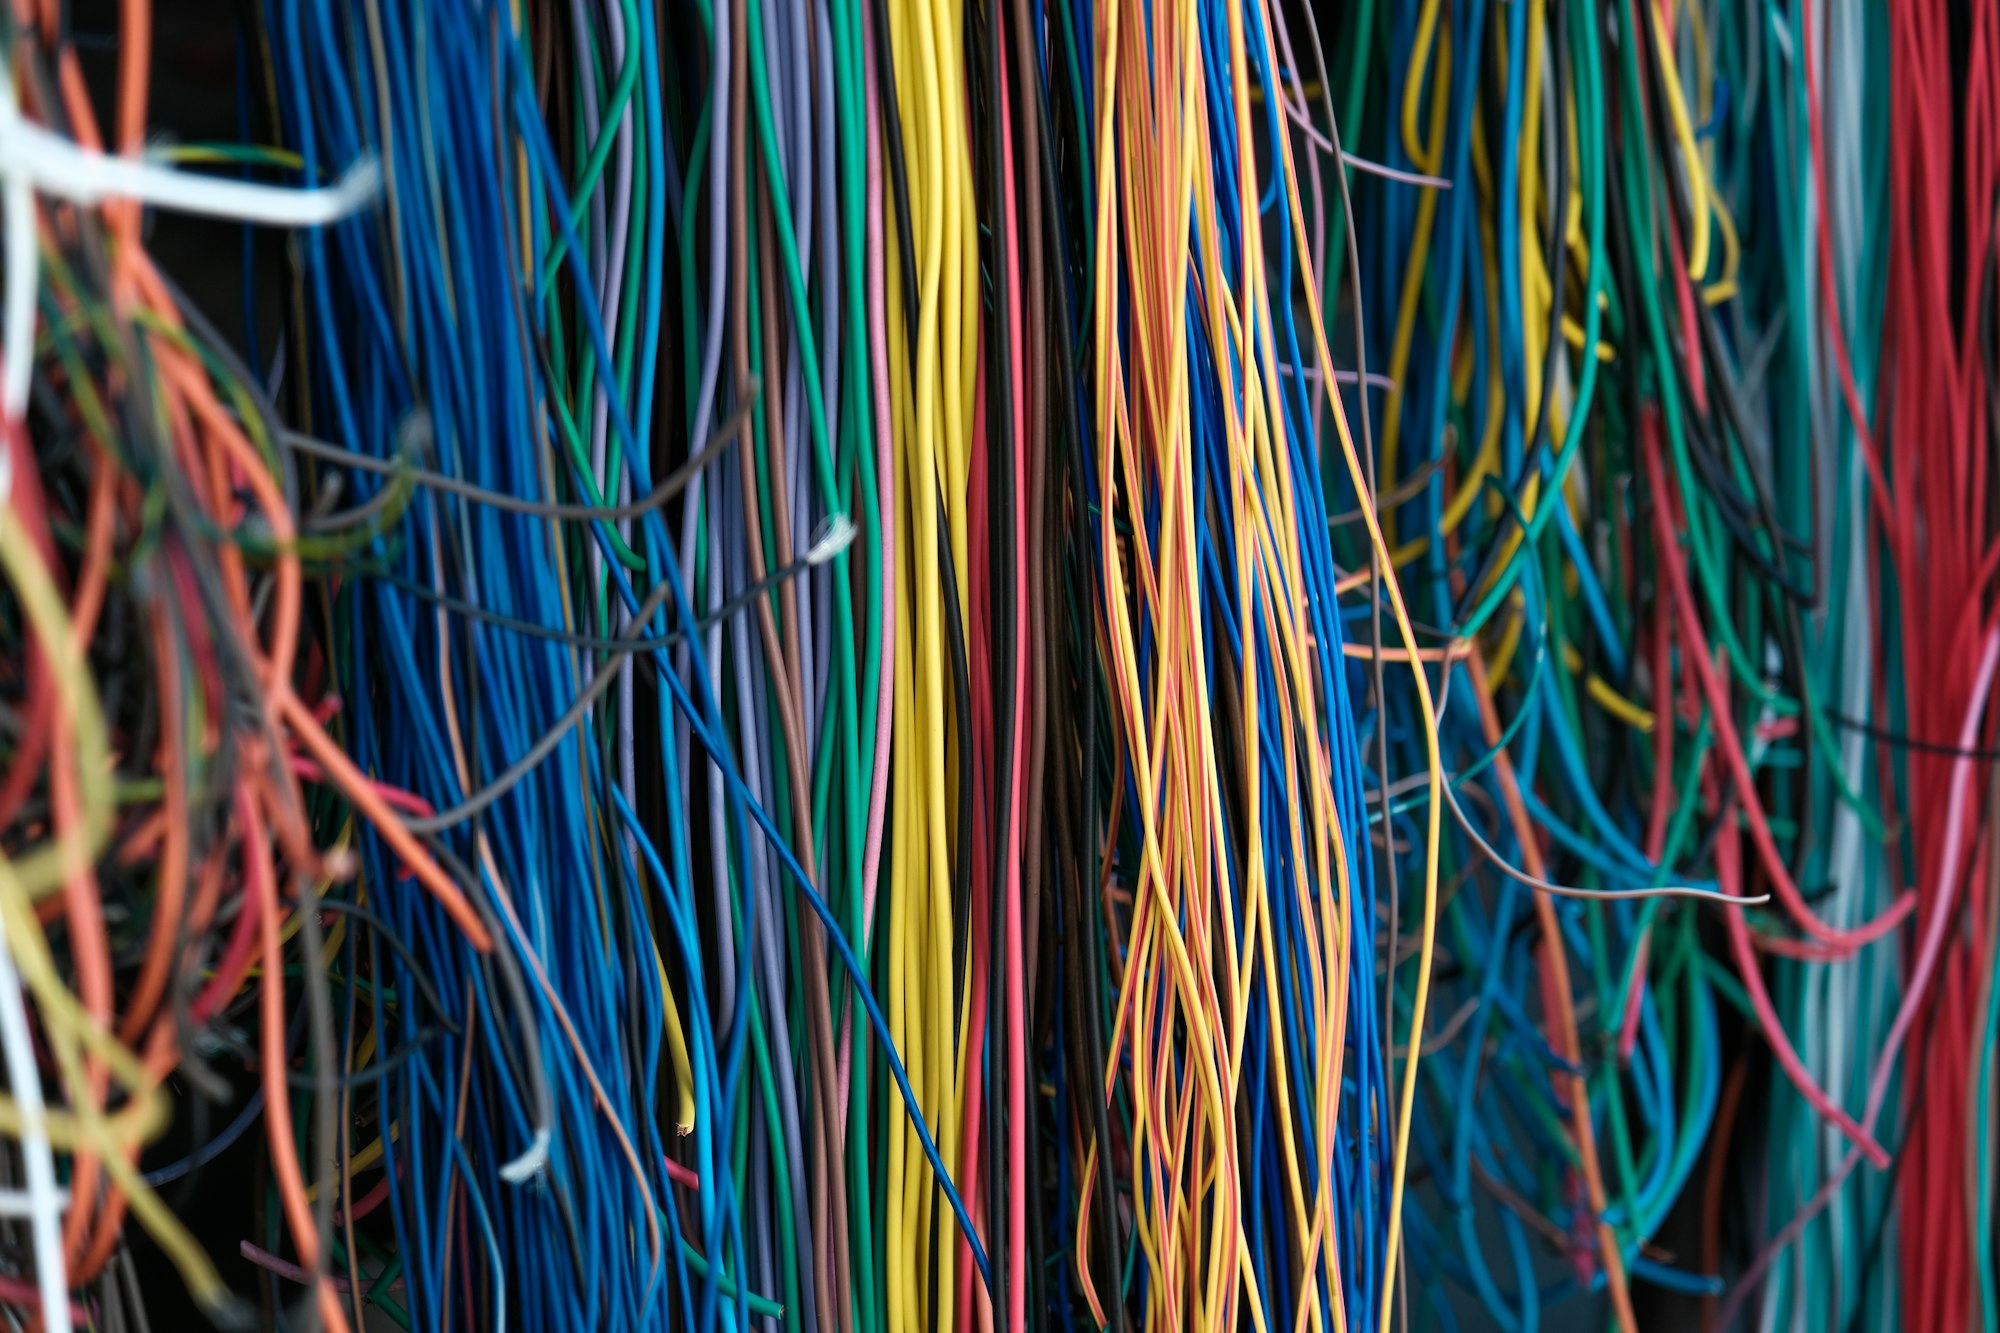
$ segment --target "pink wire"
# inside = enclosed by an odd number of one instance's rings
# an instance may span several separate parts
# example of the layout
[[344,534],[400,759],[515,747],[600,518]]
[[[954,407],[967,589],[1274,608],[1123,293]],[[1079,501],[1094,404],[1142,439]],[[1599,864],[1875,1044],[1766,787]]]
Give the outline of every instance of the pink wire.
[[[992,846],[993,833],[988,827],[993,762],[987,751],[991,728],[990,690],[980,684],[992,679],[987,615],[981,600],[984,590],[976,586],[970,592],[973,613],[968,624],[970,677],[973,683],[970,746],[975,787],[968,929],[967,1032],[986,1035],[992,1022],[987,1005],[989,995],[991,896],[1003,890],[991,882],[990,857],[981,853]],[[975,1054],[966,1061],[959,1183],[983,1245],[990,1247],[993,1239],[984,1227],[985,1201],[996,1184],[985,1177],[983,1147],[986,1061]],[[968,477],[967,509],[971,520],[971,550],[988,549],[981,525],[989,508],[984,488],[989,442],[986,432],[986,399],[990,388],[983,358],[976,367],[972,420],[974,465]],[[975,1292],[973,1262],[969,1243],[960,1239],[957,1271],[959,1324],[966,1327],[994,1322],[984,1288]]]
[[[255,1265],[299,1285],[312,1286],[316,1279],[313,1273],[247,1240],[239,1242],[239,1252],[243,1258]],[[326,1279],[339,1293],[346,1294],[352,1289],[347,1279],[336,1274],[329,1274]],[[400,1285],[400,1280],[391,1287]]]
[[[1917,959],[1883,1052],[1871,1077],[1865,1120],[1872,1127],[1886,1095],[1892,1060],[1908,1033],[1935,970],[1953,914],[1953,900],[1958,884],[1958,870],[1965,839],[1966,790],[1973,765],[1963,753],[1954,758],[1948,805],[1944,861],[1940,869],[1937,907],[1927,922]],[[2000,657],[2000,631],[1989,631],[1960,735],[1959,750],[1970,750],[1977,740],[1980,721]]]
[[[366,784],[389,806],[420,818],[432,817],[436,812],[433,806],[421,796],[370,778]],[[311,758],[295,754],[289,759],[293,772],[303,780],[316,783],[325,783],[329,781],[323,768]]]
[[[1010,796],[1007,831],[1006,939],[1007,1053],[1009,1075],[1008,1328],[1027,1328],[1025,1266],[1027,1218],[1026,1141],[1027,1115],[1023,917],[1021,873],[1024,808],[1022,718],[1017,715],[1010,730]],[[999,43],[1003,201],[1009,294],[1009,335],[1013,368],[1013,466],[1015,479],[1026,478],[1026,406],[1017,225],[1007,43]],[[1025,505],[1015,504],[1013,516],[1014,646],[1011,668],[1016,682],[1027,680],[1026,563]]]
[[[40,1296],[39,1288],[31,1283],[10,1277],[0,1276],[0,1304],[39,1308]],[[90,1324],[91,1315],[82,1304],[70,1301],[70,1318],[78,1324]]]
[[897,508],[893,497],[894,449],[886,333],[885,261],[883,231],[880,131],[881,108],[874,43],[864,42],[867,94],[868,156],[867,276],[872,374],[874,385],[880,540],[882,548],[882,634],[877,703],[875,764],[872,777],[864,886],[864,919],[872,923],[885,818],[893,715]]
[[[354,1204],[351,1216],[353,1220],[357,1221],[367,1216],[387,1198],[389,1191],[390,1178],[386,1174],[376,1185],[362,1195]],[[344,1225],[347,1218],[340,1209],[336,1209],[333,1220],[335,1225]]]
[[1343,162],[1348,166],[1387,180],[1423,188],[1450,190],[1453,183],[1447,178],[1395,168],[1345,151],[1341,154]]
[[670,1180],[698,1193],[700,1189],[700,1178],[698,1174],[687,1167],[669,1157],[662,1156],[666,1172]]
[[[1731,948],[1746,991],[1764,1035],[1785,1075],[1822,1118],[1835,1127],[1879,1168],[1888,1166],[1889,1156],[1868,1130],[1829,1097],[1805,1068],[1783,1028],[1765,987],[1742,908],[1730,904],[1725,910]],[[1736,893],[1740,885],[1740,851],[1733,839],[1726,837],[1717,840],[1715,852],[1718,884],[1725,892]],[[1736,805],[1733,799],[1724,805],[1724,819],[1733,818]]]

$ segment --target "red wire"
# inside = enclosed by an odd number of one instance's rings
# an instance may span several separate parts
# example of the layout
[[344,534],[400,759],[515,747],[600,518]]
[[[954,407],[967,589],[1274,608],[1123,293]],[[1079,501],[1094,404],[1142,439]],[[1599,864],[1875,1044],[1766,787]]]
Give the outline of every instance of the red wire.
[[[1651,508],[1658,563],[1668,577],[1668,594],[1681,624],[1683,672],[1691,670],[1710,704],[1710,714],[1729,773],[1736,785],[1735,799],[1723,802],[1726,813],[1741,803],[1766,865],[1777,865],[1774,884],[1783,873],[1783,864],[1756,802],[1754,786],[1735,733],[1728,697],[1697,619],[1684,561],[1674,537],[1676,525],[1674,495],[1661,460],[1656,420],[1650,411],[1640,414],[1639,431],[1643,462],[1655,502]],[[1877,1166],[1887,1165],[1888,1156],[1872,1136],[1820,1089],[1803,1065],[1779,1021],[1763,981],[1741,909],[1731,905],[1726,914],[1732,948],[1750,1002],[1782,1071],[1819,1115],[1862,1149]],[[1738,893],[1741,879],[1740,853],[1735,838],[1718,838],[1715,852],[1718,886],[1726,893]],[[1899,906],[1880,919],[1901,919],[1914,899],[1904,894]],[[1798,891],[1786,875],[1784,881],[1796,898]],[[1719,776],[1711,771],[1712,786],[1720,787]]]
[[[1890,56],[1892,132],[1901,151],[1891,152],[1891,228],[1882,374],[1896,389],[1887,402],[1896,527],[1892,534],[1901,597],[1897,602],[1907,669],[1924,671],[1924,689],[1905,689],[1906,726],[1916,736],[1939,736],[1960,722],[1974,701],[1970,669],[1996,550],[1987,540],[1988,425],[1983,409],[1987,372],[1976,338],[1999,164],[1993,127],[2000,33],[1992,0],[1967,8],[1962,108],[1954,108],[1954,38],[1949,8],[1935,0],[1905,0],[1893,7]],[[1916,1327],[1960,1327],[1971,1317],[1964,1161],[1971,1132],[1965,1077],[1977,1056],[1979,980],[1995,926],[1975,900],[1966,927],[1953,930],[1938,963],[1929,1024],[1910,1062],[1926,1071],[1919,1104],[1916,1078],[1906,1080],[1904,1111],[1909,1121],[1900,1262],[1907,1322]],[[1939,870],[1964,853],[1977,877],[1990,850],[1971,832],[1971,848],[1949,846],[1944,812],[1955,763],[1943,756],[1912,753],[1900,765],[1909,820],[1902,849],[1916,868],[1920,915],[1929,920],[1947,905]],[[1898,768],[1885,754],[1882,765],[1885,810],[1896,805]],[[1816,97],[1811,120],[1817,166],[1820,134]],[[1822,243],[1822,286],[1831,267]]]

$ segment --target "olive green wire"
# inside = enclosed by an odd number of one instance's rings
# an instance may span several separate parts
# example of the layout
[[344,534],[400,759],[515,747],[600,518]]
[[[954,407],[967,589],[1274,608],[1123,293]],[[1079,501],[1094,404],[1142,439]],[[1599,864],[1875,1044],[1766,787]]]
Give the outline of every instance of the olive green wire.
[[1583,294],[1585,326],[1580,371],[1562,437],[1552,466],[1543,471],[1545,480],[1522,541],[1457,629],[1466,638],[1477,634],[1500,608],[1554,509],[1584,439],[1599,372],[1599,358],[1593,353],[1601,338],[1603,315],[1599,297],[1606,292],[1605,203],[1602,76],[1594,17],[1588,5],[1568,6],[1572,48],[1580,54],[1574,74],[1578,112],[1572,119],[1577,131],[1589,256]]

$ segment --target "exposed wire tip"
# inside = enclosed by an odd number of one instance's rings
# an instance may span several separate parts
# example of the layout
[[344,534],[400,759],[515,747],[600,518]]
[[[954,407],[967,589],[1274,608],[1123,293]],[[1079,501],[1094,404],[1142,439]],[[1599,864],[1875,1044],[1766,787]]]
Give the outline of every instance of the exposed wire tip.
[[806,557],[808,564],[816,566],[826,564],[850,547],[858,535],[859,529],[847,515],[835,513],[825,520],[816,534],[815,540]]
[[210,1295],[199,1302],[205,1315],[217,1329],[232,1330],[251,1330],[258,1326],[255,1310],[249,1303],[233,1293],[222,1291]]
[[521,1184],[538,1175],[546,1168],[549,1158],[551,1136],[547,1126],[537,1129],[529,1148],[522,1154],[499,1167],[501,1178],[512,1184]]
[[398,452],[415,461],[424,462],[431,458],[435,436],[432,418],[427,408],[419,404],[411,409],[398,425],[396,432]]

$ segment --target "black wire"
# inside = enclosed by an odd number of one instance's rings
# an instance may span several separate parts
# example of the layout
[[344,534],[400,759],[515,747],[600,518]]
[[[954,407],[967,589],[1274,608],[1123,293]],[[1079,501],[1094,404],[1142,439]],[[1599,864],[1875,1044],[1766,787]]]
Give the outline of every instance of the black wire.
[[[483,883],[438,833],[417,833],[431,855],[457,884],[470,887],[466,896],[497,945],[490,953],[474,955],[474,962],[485,975],[487,993],[505,993],[515,1013],[515,1035],[522,1048],[517,1052],[507,1038],[507,1028],[496,1021],[493,1027],[513,1084],[529,1088],[534,1130],[552,1141],[558,1129],[546,1068],[541,1053],[539,1013],[529,995],[515,949],[511,947],[512,935],[507,931],[483,889]],[[567,1191],[556,1174],[544,1171],[538,1178],[555,1192],[563,1214],[578,1272],[589,1271],[582,1261],[583,1250]],[[495,987],[490,972],[497,967],[500,984]]]
[[[1564,0],[1553,0],[1550,19],[1554,64],[1554,141],[1556,145],[1551,206],[1551,224],[1544,261],[1551,283],[1550,322],[1534,432],[1521,474],[1522,483],[1537,469],[1551,434],[1549,410],[1555,388],[1558,368],[1566,359],[1567,342],[1562,327],[1565,276],[1567,269],[1568,136],[1564,131],[1570,100],[1565,94],[1569,80],[1569,47],[1561,32],[1565,13]],[[1595,356],[1595,348],[1586,348],[1583,355]],[[1506,530],[1504,519],[1498,530],[1502,536]],[[1504,513],[1511,519],[1511,507]]]
[[[201,308],[172,279],[163,269],[158,274],[160,281],[182,316],[205,347],[241,387],[261,419],[270,438],[279,440],[286,432],[282,419],[262,385],[250,371],[230,340],[223,336]],[[277,457],[282,492],[290,509],[299,511],[299,484],[295,461],[282,449]]]
[[[1085,668],[1094,646],[1088,634],[1066,634],[1075,658],[1071,668],[1083,697],[1082,743],[1084,788],[1082,837],[1068,866],[1074,878],[1069,899],[1075,917],[1066,951],[1078,955],[1083,984],[1070,1008],[1083,1038],[1075,1052],[1071,1084],[1090,1116],[1091,1131],[1097,1145],[1092,1227],[1101,1290],[1115,1292],[1119,1246],[1108,1112],[1103,1098],[1094,1091],[1107,1043],[1100,1003],[1103,981],[1097,947],[1096,917],[1088,905],[1094,900],[1098,817],[1098,674]],[[1087,462],[1075,382],[1077,358],[1072,286],[1059,282],[1061,316],[1055,323],[1054,397],[1061,405],[1057,423],[1069,447],[1055,454],[1073,494],[1069,520],[1082,524],[1080,477]],[[1042,101],[1040,156],[1044,197],[1060,208],[1063,200],[1081,201],[1082,191],[1072,166],[1072,190],[1065,191],[1058,173],[1057,122],[1046,82],[1037,76],[1035,91]],[[1065,541],[1060,549],[1072,585],[1091,582],[1092,572],[1080,555],[1081,542]],[[1127,1315],[1121,1298],[1106,1302],[1114,1333],[1124,1333]],[[1072,806],[1065,802],[1057,808],[1066,826]],[[1051,272],[1068,265],[1070,256],[1059,254]],[[1049,66],[1056,66],[1055,37],[1051,32]],[[1069,46],[1069,24],[1060,25],[1065,47]],[[1056,226],[1059,238],[1076,229]],[[1064,626],[1075,629],[1074,617],[1064,617]],[[1089,1265],[1088,1245],[1081,1260]]]
[[640,518],[668,504],[707,468],[717,462],[736,442],[736,437],[750,417],[762,386],[754,375],[748,380],[741,402],[700,448],[640,499],[619,505],[592,505],[539,501],[489,489],[415,463],[412,459],[431,452],[429,415],[421,410],[406,417],[397,458],[377,458],[282,426],[274,436],[289,449],[375,474],[402,479],[506,512],[563,521],[613,522]]
[[973,793],[969,779],[970,737],[969,669],[964,648],[965,631],[956,593],[957,581],[954,558],[948,536],[948,518],[940,489],[935,496],[942,596],[953,699],[954,717],[960,767],[955,812],[955,845],[962,850],[952,866],[952,896],[954,907],[953,971],[955,1000],[962,1000],[970,916],[971,817]]
[[[1766,434],[1742,399],[1743,389],[1722,344],[1719,326],[1714,308],[1701,303],[1698,307],[1697,329],[1715,399],[1730,430],[1739,441],[1757,444],[1757,453],[1769,458],[1771,450]],[[1775,522],[1773,505],[1761,476],[1752,467],[1749,471],[1759,512],[1764,515],[1785,547],[1817,559],[1818,545],[1816,537],[1801,539]],[[1811,586],[1815,595],[1812,605],[1817,610],[1820,581],[1816,573]]]
[[[1805,606],[1816,606],[1817,590],[1799,582],[1782,564],[1787,545],[1812,549],[1791,536],[1776,518],[1775,507],[1755,467],[1746,468],[1753,494],[1746,501],[1731,483],[1727,439],[1716,440],[1703,413],[1692,409],[1694,398],[1687,368],[1695,349],[1682,347],[1683,356],[1667,357],[1675,382],[1688,388],[1687,434],[1690,456],[1703,468],[1705,481],[1737,546],[1764,577]],[[1658,124],[1667,121],[1662,62],[1665,58],[1645,23],[1632,38],[1639,43],[1641,94]],[[1669,205],[1663,222],[1676,240],[1687,234],[1695,206],[1675,172],[1663,172]],[[1705,362],[1712,366],[1723,361],[1719,337],[1704,306],[1704,316],[1695,320]],[[1726,387],[1724,415],[1734,414],[1739,439],[1748,439],[1747,417]],[[1771,552],[1767,555],[1757,542],[1759,523]],[[1669,329],[1669,339],[1678,346],[1680,341]],[[1707,460],[1699,457],[1703,449],[1711,452]],[[1754,505],[1754,520],[1745,511]]]
[[[323,1087],[335,1091],[354,1091],[377,1083],[394,1073],[429,1046],[444,1030],[440,1027],[427,1025],[419,1030],[413,1040],[399,1046],[365,1068],[353,1071],[329,1071],[323,1076],[317,1069],[309,1071],[286,1068],[284,1076],[288,1087],[304,1091],[320,1091]],[[214,1034],[215,1040],[247,1061],[254,1061],[258,1055],[252,1043],[230,1034]],[[304,1013],[303,1009],[294,1012],[294,1034]]]
[[[431,833],[443,831],[477,816],[531,774],[551,754],[617,679],[620,673],[608,668],[600,668],[563,715],[502,773],[447,810],[403,821],[412,832]],[[628,624],[634,629],[646,623],[664,604],[672,586],[664,582],[654,588]]]
[[894,204],[900,271],[904,278],[900,285],[907,331],[914,337],[920,321],[916,275],[920,273],[915,260],[907,166],[903,147],[898,95],[894,76],[895,56],[887,25],[886,7],[879,3],[870,6],[875,19],[875,39],[877,44],[884,131]]
[[315,908],[349,917],[366,926],[389,946],[402,962],[425,1001],[429,1004],[443,1029],[455,1036],[462,1035],[463,1029],[451,1015],[432,977],[416,957],[408,942],[386,921],[370,909],[358,903],[331,897],[320,897],[314,904]]
[[[1739,555],[1765,579],[1800,605],[1811,606],[1814,592],[1778,563],[1781,556],[1766,552],[1764,543],[1782,554],[1783,542],[1771,540],[1770,532],[1783,530],[1764,525],[1765,516],[1751,508],[1768,502],[1761,492],[1747,499],[1734,484],[1724,450],[1727,445],[1713,437],[1709,421],[1690,404],[1683,417],[1687,453]],[[1669,358],[1676,365],[1675,379],[1685,386],[1685,369],[1679,358]]]
[[[499,613],[382,569],[349,570],[351,576],[386,585],[459,616],[513,632],[591,652],[618,655],[641,654],[663,650],[691,637],[685,626],[663,634],[630,638],[598,636],[566,631]],[[740,593],[694,622],[697,634],[742,612],[775,587],[812,569],[811,557],[802,557],[778,568],[746,586]],[[645,623],[634,616],[633,624]]]
[[1832,721],[1844,728],[1864,734],[1877,741],[1893,747],[1936,756],[1982,762],[2000,761],[2000,749],[1984,748],[1964,748],[1949,744],[1919,739],[1848,715],[1831,708],[1825,708],[1821,711]]

